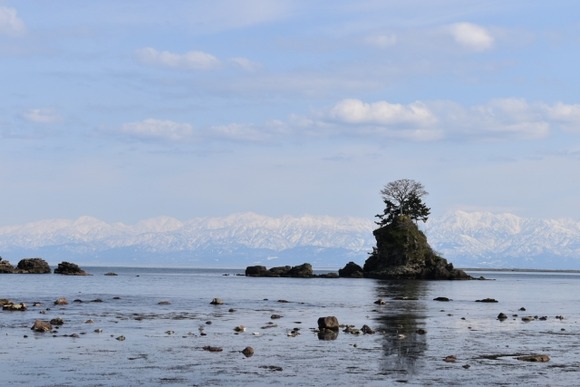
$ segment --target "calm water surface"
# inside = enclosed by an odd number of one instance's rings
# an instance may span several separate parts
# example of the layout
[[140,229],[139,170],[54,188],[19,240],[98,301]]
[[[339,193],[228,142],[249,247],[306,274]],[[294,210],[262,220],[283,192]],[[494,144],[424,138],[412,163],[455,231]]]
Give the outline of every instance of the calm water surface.
[[[0,275],[0,297],[29,304],[26,312],[0,311],[1,361],[0,385],[47,386],[128,386],[151,385],[217,386],[232,385],[418,385],[577,385],[580,374],[580,274],[495,272],[481,273],[491,281],[382,281],[366,279],[325,279],[249,278],[235,275],[243,271],[224,270],[114,268],[87,268],[92,277],[74,277],[51,275]],[[340,332],[334,340],[320,340],[315,330],[318,317],[335,315],[341,324],[372,327],[377,333],[356,335]],[[48,320],[60,316],[65,323],[53,333],[34,333],[30,329],[36,318]],[[536,353],[550,355],[550,362],[532,363],[516,360],[515,356]],[[247,358],[240,352],[247,346],[254,347],[255,355]],[[59,297],[66,297],[70,303],[61,307],[52,304]],[[222,347],[222,352],[206,352],[205,346]],[[223,299],[224,305],[209,305],[215,296]],[[499,303],[474,302],[485,298],[495,298]],[[504,321],[496,319],[501,311],[510,317]],[[449,354],[457,357],[455,362],[443,361]],[[449,302],[434,301],[434,297],[449,297]],[[237,333],[233,329],[242,324],[246,332]],[[529,322],[521,321],[524,316],[539,317]],[[385,306],[373,303],[380,297],[386,301]],[[299,335],[292,337],[287,334],[298,329]],[[104,276],[112,270],[119,276]],[[274,313],[283,317],[272,320]]]

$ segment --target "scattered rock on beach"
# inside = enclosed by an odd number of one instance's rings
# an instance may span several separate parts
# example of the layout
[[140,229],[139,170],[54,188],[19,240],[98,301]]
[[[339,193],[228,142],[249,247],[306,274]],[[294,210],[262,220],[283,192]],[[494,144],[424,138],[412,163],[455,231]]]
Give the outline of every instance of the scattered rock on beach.
[[507,319],[508,317],[505,313],[501,312],[503,313],[499,313],[497,317],[498,320],[503,321]]
[[515,358],[517,360],[531,362],[548,362],[550,359],[549,355],[543,354],[533,354],[529,355],[525,355],[519,356]]
[[283,371],[283,368],[279,366],[271,365],[266,365],[264,366],[260,366],[260,368],[267,369],[267,370],[280,372]]
[[203,350],[211,352],[222,352],[224,348],[215,346],[210,346],[208,345],[203,347]]
[[487,303],[495,303],[499,302],[495,299],[491,298],[483,298],[485,299],[476,300],[476,302]]
[[320,330],[325,329],[337,331],[339,330],[339,323],[336,317],[334,316],[327,316],[325,317],[320,317],[318,320],[318,326]]
[[60,326],[64,324],[64,320],[62,318],[58,317],[57,317],[50,320],[50,324],[53,325]]
[[14,303],[7,300],[8,302],[2,304],[2,310],[13,311],[25,311],[28,309],[27,308],[26,304],[22,303]]
[[442,302],[446,302],[453,301],[450,298],[446,297],[437,297],[432,300]]
[[209,303],[212,305],[220,305],[224,304],[223,300],[220,298],[213,298],[211,302]]
[[49,322],[36,319],[31,329],[32,330],[36,332],[49,332],[52,330],[52,326]]
[[64,297],[59,297],[58,299],[54,301],[54,305],[66,305],[68,304],[68,300]]
[[253,356],[254,354],[254,349],[252,347],[248,346],[241,351],[244,356],[249,357]]

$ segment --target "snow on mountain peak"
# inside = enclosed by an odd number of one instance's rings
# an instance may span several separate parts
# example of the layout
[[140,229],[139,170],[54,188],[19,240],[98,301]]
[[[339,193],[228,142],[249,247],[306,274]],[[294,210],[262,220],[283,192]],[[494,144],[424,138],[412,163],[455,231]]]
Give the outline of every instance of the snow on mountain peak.
[[[372,232],[376,225],[373,218],[337,217],[312,215],[272,217],[246,212],[223,217],[195,218],[183,222],[172,217],[162,216],[143,220],[133,225],[105,222],[89,216],[80,217],[76,220],[56,219],[0,228],[0,256],[6,252],[41,255],[49,249],[101,256],[117,251],[124,257],[134,254],[133,260],[145,253],[160,258],[179,253],[183,256],[201,255],[203,259],[211,259],[213,255],[224,259],[242,254],[249,257],[261,254],[267,257],[282,256],[284,251],[302,251],[295,259],[304,254],[315,257],[326,251],[335,251],[337,261],[350,260],[355,256],[362,262],[375,244]],[[455,264],[461,266],[476,266],[519,267],[532,264],[547,267],[561,264],[580,268],[580,221],[566,220],[522,218],[510,213],[500,213],[456,211],[439,218],[432,218],[422,227],[432,247]]]

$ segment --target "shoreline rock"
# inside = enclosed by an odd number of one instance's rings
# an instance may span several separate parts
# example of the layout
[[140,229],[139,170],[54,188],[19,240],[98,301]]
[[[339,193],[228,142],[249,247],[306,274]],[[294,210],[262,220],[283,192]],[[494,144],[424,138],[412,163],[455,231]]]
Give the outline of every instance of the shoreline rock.
[[77,265],[69,262],[64,261],[60,263],[59,263],[57,268],[53,269],[55,274],[68,275],[87,276],[85,275],[89,275]]

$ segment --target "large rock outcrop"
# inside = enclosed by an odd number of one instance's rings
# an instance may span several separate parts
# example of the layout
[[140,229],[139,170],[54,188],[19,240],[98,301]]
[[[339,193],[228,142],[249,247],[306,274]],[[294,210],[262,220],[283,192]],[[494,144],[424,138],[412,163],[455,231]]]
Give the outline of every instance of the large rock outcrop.
[[51,274],[51,269],[48,263],[44,259],[40,258],[26,258],[21,260],[20,260],[17,266],[17,272],[21,273],[32,274]]
[[88,273],[87,273],[83,270],[76,264],[64,261],[58,264],[57,268],[55,268],[54,272],[55,274],[70,275],[74,275],[81,276],[88,275]]
[[364,276],[369,278],[390,279],[472,279],[463,271],[455,268],[431,248],[424,233],[420,231],[415,223],[409,218],[405,216],[399,216],[391,223],[374,230],[374,234],[377,244],[370,256],[366,261],[363,268]]

